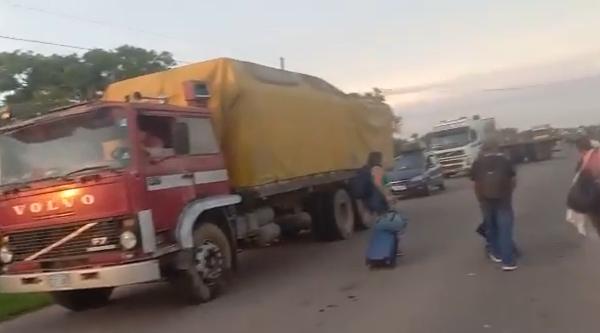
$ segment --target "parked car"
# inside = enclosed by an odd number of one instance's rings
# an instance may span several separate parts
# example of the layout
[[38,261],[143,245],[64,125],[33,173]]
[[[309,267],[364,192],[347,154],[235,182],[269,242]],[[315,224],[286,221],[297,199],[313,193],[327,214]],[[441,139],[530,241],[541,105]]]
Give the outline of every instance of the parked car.
[[430,154],[423,150],[406,151],[395,158],[394,168],[386,174],[386,180],[389,188],[393,195],[400,196],[427,196],[436,190],[445,190],[445,184],[442,169],[436,157],[432,154]]

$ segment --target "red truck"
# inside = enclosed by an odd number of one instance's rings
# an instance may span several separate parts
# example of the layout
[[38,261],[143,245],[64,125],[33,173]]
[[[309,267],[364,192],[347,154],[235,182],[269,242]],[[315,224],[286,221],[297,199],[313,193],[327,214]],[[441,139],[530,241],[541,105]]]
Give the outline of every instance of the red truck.
[[[117,83],[106,91],[105,101],[58,109],[36,118],[13,122],[0,129],[0,293],[50,292],[58,304],[76,311],[106,304],[115,286],[168,280],[192,303],[209,301],[225,288],[228,276],[235,268],[239,248],[266,244],[302,229],[311,229],[318,238],[328,240],[349,238],[356,226],[368,227],[369,221],[348,193],[347,183],[370,151],[377,150],[391,156],[393,119],[387,107],[374,108],[339,92],[323,81],[309,76],[227,59],[219,59]],[[230,72],[227,80],[219,81],[217,73]]]

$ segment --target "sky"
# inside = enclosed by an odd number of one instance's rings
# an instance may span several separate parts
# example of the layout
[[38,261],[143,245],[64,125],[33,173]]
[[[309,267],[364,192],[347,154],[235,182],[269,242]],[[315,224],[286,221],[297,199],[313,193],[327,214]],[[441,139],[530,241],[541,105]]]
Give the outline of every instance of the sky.
[[[275,66],[279,65],[279,57],[285,57],[287,69],[319,76],[346,91],[367,91],[374,87],[393,88],[443,82],[459,86],[480,87],[484,85],[513,85],[558,81],[597,74],[600,62],[600,46],[597,42],[600,29],[600,0],[506,0],[502,1],[450,0],[427,1],[377,0],[366,1],[346,0],[293,1],[275,0],[232,1],[183,0],[175,1],[137,0],[120,1],[32,0],[0,0],[0,35],[40,40],[94,48],[113,48],[125,44],[172,52],[177,60],[195,61],[224,56]],[[389,100],[396,110],[415,110],[415,104],[439,102],[444,99],[440,92],[425,91],[417,94],[391,96]],[[29,50],[46,54],[76,52],[69,49],[0,39],[0,51]]]

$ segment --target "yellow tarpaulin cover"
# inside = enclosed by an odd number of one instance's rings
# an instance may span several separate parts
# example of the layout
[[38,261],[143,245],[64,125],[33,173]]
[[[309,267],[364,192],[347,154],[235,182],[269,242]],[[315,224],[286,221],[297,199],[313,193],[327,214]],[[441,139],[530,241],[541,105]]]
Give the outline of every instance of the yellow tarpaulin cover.
[[176,68],[115,83],[109,86],[104,95],[106,101],[123,101],[126,96],[139,91],[143,96],[168,97],[168,103],[183,106],[188,105],[184,95],[184,81],[201,81],[206,83],[210,92],[209,107],[213,113],[216,130],[223,149],[232,185],[236,187],[251,187],[331,171],[355,169],[363,165],[370,151],[381,151],[387,163],[391,163],[393,155],[392,131],[393,119],[390,107],[381,103],[369,103],[362,99],[344,94],[326,82],[315,77],[226,58],[222,58]]

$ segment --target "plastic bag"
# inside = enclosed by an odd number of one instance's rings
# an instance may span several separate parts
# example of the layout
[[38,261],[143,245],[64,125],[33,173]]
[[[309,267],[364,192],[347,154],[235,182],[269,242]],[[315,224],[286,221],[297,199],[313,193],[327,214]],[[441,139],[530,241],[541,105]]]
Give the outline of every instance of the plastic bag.
[[383,230],[403,234],[405,231],[408,224],[408,220],[399,213],[395,211],[391,210],[386,213],[382,215],[378,218],[374,228],[378,230]]
[[588,221],[588,217],[585,214],[579,213],[571,209],[568,209],[566,213],[566,221],[574,226],[581,235],[586,236],[587,236],[586,226],[585,226]]

